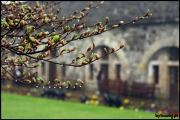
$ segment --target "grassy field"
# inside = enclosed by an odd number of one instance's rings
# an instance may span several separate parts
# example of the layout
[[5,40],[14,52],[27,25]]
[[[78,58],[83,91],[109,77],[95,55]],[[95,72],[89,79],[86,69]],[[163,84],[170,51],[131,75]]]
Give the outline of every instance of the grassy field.
[[140,111],[136,112],[132,110],[126,110],[128,109],[121,110],[117,108],[101,106],[88,105],[84,104],[71,102],[67,101],[53,100],[54,99],[39,98],[28,96],[23,96],[14,94],[10,94],[2,92],[1,93],[1,117],[3,118],[7,118],[11,119],[16,118],[22,119],[20,118],[40,118],[45,119],[52,118],[50,119],[60,118],[58,119],[66,118],[70,118],[74,119],[81,118],[110,118],[114,119],[121,118],[119,119],[130,118],[136,119],[141,118],[156,118],[154,113],[147,113],[143,111]]

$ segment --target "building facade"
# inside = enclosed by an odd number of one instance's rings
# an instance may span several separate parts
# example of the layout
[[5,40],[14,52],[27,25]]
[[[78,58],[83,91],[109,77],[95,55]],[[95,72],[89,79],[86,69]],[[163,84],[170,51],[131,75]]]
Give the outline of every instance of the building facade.
[[[96,77],[97,73],[95,70],[102,68],[105,70],[105,79],[110,80],[114,80],[120,78],[125,81],[128,81],[129,85],[134,81],[152,83],[156,83],[156,96],[163,96],[163,98],[178,98],[179,90],[179,14],[176,14],[180,6],[174,2],[155,2],[157,3],[149,2],[115,2],[107,2],[103,3],[105,7],[101,8],[102,12],[99,8],[100,15],[99,20],[101,17],[103,12],[110,16],[111,21],[111,17],[114,23],[120,19],[116,16],[123,16],[123,20],[124,19],[128,21],[128,19],[133,11],[131,10],[140,11],[136,7],[142,10],[146,4],[150,9],[153,14],[152,17],[141,22],[121,27],[115,30],[110,31],[97,36],[78,41],[79,42],[71,45],[80,45],[82,51],[87,49],[89,44],[90,46],[93,40],[97,48],[93,51],[101,56],[104,47],[110,50],[111,47],[118,48],[123,41],[125,43],[125,47],[117,52],[90,64],[80,68],[76,68],[67,66],[57,66],[47,63],[43,63],[42,70],[44,74],[40,71],[39,75],[44,75],[44,79],[49,79],[55,76],[61,79],[73,79],[81,78],[86,82],[85,86],[87,90],[97,90],[97,82]],[[72,57],[67,55],[67,57],[57,59],[57,61],[62,62],[67,62],[73,59]],[[95,17],[97,13],[91,13],[91,18]],[[110,14],[109,10],[112,10],[113,16]],[[77,6],[82,4],[76,2]],[[112,4],[115,5],[113,8],[110,7]],[[54,68],[56,72],[51,72]],[[66,5],[72,4],[67,2]],[[122,6],[123,3],[126,6]],[[68,9],[65,6],[64,9]],[[117,14],[120,12],[122,14]]]
[[[85,51],[94,41],[96,48],[92,51],[100,55],[103,54],[103,49],[106,48],[110,51],[111,47],[118,48],[123,41],[126,47],[110,55],[88,65],[81,67],[60,66],[46,62],[40,61],[42,67],[38,67],[38,76],[42,76],[45,81],[52,81],[56,78],[63,80],[76,80],[80,77],[85,83],[85,89],[88,91],[97,91],[97,82],[96,78],[97,72],[96,70],[103,68],[105,71],[105,80],[115,80],[120,78],[124,81],[127,81],[130,86],[134,81],[141,82],[152,83],[156,83],[156,96],[163,96],[163,98],[168,99],[172,98],[177,100],[179,93],[179,2],[177,1],[134,1],[105,1],[103,6],[96,12],[91,12],[87,18],[87,25],[92,23],[100,21],[104,20],[106,16],[109,16],[111,22],[109,26],[119,23],[119,20],[123,20],[128,23],[131,19],[137,16],[144,15],[148,8],[150,9],[154,16],[139,22],[125,26],[120,27],[114,30],[106,32],[102,34],[73,42],[66,47],[72,48],[74,46],[79,46],[78,51],[71,54],[61,56],[55,60],[56,62],[67,63],[71,63],[72,60],[78,56],[79,51]],[[77,8],[81,9],[90,3],[86,1],[81,2],[75,1],[63,1],[62,6],[62,13],[60,14],[61,18],[63,15],[68,16],[65,14],[71,13]]]

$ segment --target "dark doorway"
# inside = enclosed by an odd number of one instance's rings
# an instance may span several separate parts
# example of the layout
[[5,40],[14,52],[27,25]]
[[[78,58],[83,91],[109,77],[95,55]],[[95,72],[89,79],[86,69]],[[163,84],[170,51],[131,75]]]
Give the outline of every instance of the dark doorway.
[[[101,82],[101,88],[105,88],[103,87],[107,86],[108,82],[108,64],[101,64],[101,69],[103,70],[104,78]],[[108,92],[106,91],[105,91],[101,89],[102,92]]]
[[56,64],[50,63],[49,76],[49,81],[52,83],[54,83],[54,79],[56,79],[57,75],[56,68]]
[[178,75],[179,67],[177,66],[171,66],[169,67],[170,79],[170,99],[173,100],[178,100],[179,95],[178,92]]
[[105,76],[104,77],[104,81],[107,81],[108,79],[108,64],[101,64],[101,68],[103,71]]
[[116,66],[116,77],[118,80],[121,79],[121,73],[120,75],[121,70],[121,66],[122,65],[118,64]]
[[153,67],[154,71],[154,83],[157,84],[159,83],[159,66],[158,65],[154,65]]

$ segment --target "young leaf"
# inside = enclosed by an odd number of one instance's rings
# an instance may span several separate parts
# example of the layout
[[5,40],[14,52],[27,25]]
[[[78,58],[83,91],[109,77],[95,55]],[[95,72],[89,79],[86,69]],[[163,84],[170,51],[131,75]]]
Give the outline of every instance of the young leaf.
[[69,80],[67,82],[69,88],[71,86],[71,82]]
[[79,53],[83,56],[81,57],[85,57],[87,55],[85,53],[81,52]]
[[108,53],[106,48],[104,48],[104,54],[107,54]]
[[57,77],[54,81],[57,83],[60,83],[60,81]]
[[22,81],[29,84],[31,83],[31,80],[29,80],[25,79],[25,80]]
[[96,54],[94,54],[96,58],[96,60],[100,59],[100,57]]
[[109,22],[109,17],[106,17],[106,21],[105,24],[108,24]]
[[94,54],[92,53],[89,59],[90,62],[93,60]]

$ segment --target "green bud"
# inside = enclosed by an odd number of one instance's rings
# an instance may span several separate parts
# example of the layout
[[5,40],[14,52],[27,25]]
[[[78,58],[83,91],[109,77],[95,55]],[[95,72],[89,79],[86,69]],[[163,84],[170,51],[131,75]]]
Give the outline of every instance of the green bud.
[[32,15],[29,16],[31,17],[29,18],[34,19],[34,16]]
[[67,84],[71,84],[69,80],[68,79]]
[[26,16],[25,14],[24,19],[28,19],[27,14]]
[[40,83],[43,79],[41,77],[38,77],[37,79]]
[[24,70],[22,74],[25,75],[26,74],[26,70]]
[[74,37],[77,38],[78,36],[78,34],[75,34]]
[[29,31],[31,31],[33,27],[34,26],[28,26],[27,29]]
[[68,31],[69,31],[70,28],[69,25],[67,26],[65,26],[65,30]]
[[31,80],[27,80],[27,83],[31,83]]
[[108,49],[104,48],[104,51],[107,52],[107,50]]
[[48,48],[48,44],[47,44],[44,46],[46,50]]
[[87,58],[83,59],[87,62],[89,62],[89,59]]
[[48,30],[47,32],[46,30],[45,34],[49,34]]
[[18,62],[21,63],[22,63],[22,58],[18,59]]
[[58,78],[57,77],[54,81],[57,83],[60,82]]
[[29,67],[29,64],[25,63],[25,66],[28,67]]
[[81,79],[77,79],[77,82],[81,82],[82,80]]
[[53,35],[54,35],[57,33],[55,32],[50,33]]
[[109,23],[109,17],[106,17],[106,24]]
[[4,58],[7,59],[9,57],[7,56]]
[[55,35],[53,38],[54,41],[58,41],[59,39],[59,35]]

